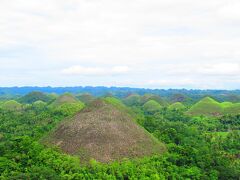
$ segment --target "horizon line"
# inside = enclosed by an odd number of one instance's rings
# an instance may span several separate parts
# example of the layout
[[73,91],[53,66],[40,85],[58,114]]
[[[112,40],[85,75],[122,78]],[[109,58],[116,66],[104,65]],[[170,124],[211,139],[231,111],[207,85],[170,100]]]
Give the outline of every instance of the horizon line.
[[50,86],[52,85],[44,86],[39,86],[35,85],[31,86],[27,85],[22,85],[24,86],[0,86],[0,88],[88,88],[86,87],[95,88],[114,88],[125,89],[123,88],[136,89],[153,90],[177,90],[198,91],[196,90],[205,91],[239,91],[240,89],[215,89],[207,88],[203,89],[199,88],[153,88],[139,87],[121,86],[99,86],[101,85],[96,86],[90,85],[92,86],[86,85],[88,86]]

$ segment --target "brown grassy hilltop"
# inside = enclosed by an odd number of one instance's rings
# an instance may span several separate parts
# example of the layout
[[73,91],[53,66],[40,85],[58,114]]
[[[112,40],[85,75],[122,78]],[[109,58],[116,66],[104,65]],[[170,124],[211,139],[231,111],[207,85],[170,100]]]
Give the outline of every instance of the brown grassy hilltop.
[[66,103],[77,103],[79,102],[73,95],[69,93],[66,93],[62,95],[57,98],[51,105],[54,106],[60,106]]
[[101,162],[109,162],[115,160],[119,160],[123,158],[132,158],[145,156],[155,154],[159,154],[165,152],[165,146],[152,137],[148,132],[138,125],[134,121],[127,113],[119,109],[115,106],[103,100],[96,100],[90,105],[76,115],[76,116],[61,123],[44,141],[48,144],[54,145],[59,147],[66,153],[80,156],[81,160],[87,161],[91,158]]

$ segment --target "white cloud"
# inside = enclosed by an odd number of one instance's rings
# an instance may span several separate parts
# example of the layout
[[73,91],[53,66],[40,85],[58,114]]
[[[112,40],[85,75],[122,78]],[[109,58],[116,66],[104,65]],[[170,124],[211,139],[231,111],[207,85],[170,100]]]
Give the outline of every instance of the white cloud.
[[[5,57],[0,57],[0,76],[7,77],[11,73],[12,80],[16,76],[16,84],[30,84],[35,82],[22,77],[23,71],[29,73],[34,77],[38,77],[34,85],[46,83],[47,78],[49,85],[62,84],[80,84],[105,85],[108,81],[114,85],[145,86],[163,87],[169,85],[176,87],[228,87],[236,88],[239,83],[234,83],[239,76],[240,50],[240,17],[239,10],[240,4],[238,0],[203,0],[199,1],[187,0],[147,0],[123,0],[119,1],[105,0],[67,0],[2,0],[0,8],[0,54]],[[8,79],[1,81],[2,85],[9,85]],[[78,77],[80,76],[85,76],[84,80]],[[198,81],[202,78],[206,81]],[[218,79],[221,77],[222,84]]]
[[210,75],[216,75],[225,76],[229,75],[234,76],[240,76],[240,63],[220,63],[218,64],[206,65],[204,66],[199,68],[198,71],[200,73]]
[[239,12],[240,6],[240,2],[237,0],[231,0],[229,1],[225,4],[225,5],[218,9],[217,13],[222,17],[227,19],[228,21],[231,20],[238,20],[239,22],[240,14],[240,10]]
[[130,68],[126,66],[116,66],[108,68],[98,67],[89,67],[77,66],[74,66],[67,68],[63,70],[62,71],[63,74],[72,75],[76,75],[93,76],[100,76],[115,75],[119,75],[124,74],[129,72]]
[[194,85],[194,81],[191,79],[187,78],[181,79],[182,78],[178,79],[180,78],[176,79],[162,79],[158,80],[154,79],[148,81],[147,83],[148,85],[158,87],[158,86],[170,88],[173,87],[173,88],[178,87],[188,87],[192,85]]

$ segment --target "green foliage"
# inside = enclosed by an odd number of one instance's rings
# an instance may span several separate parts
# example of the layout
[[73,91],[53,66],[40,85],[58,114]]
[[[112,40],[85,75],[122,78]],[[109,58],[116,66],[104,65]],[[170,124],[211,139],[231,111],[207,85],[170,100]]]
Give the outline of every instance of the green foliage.
[[14,100],[10,100],[5,102],[1,105],[1,107],[2,109],[6,111],[18,111],[22,110],[22,105]]
[[107,97],[103,99],[105,100],[105,101],[113,105],[118,108],[123,109],[125,109],[126,111],[127,107],[118,99],[113,97]]
[[153,100],[150,100],[143,105],[143,110],[147,113],[155,113],[161,110],[162,108],[162,106],[157,102]]
[[141,97],[141,96],[137,94],[134,94],[130,95],[123,100],[124,103],[128,106],[135,106],[140,105]]
[[[75,112],[80,106],[74,104],[69,110],[67,106],[72,103],[66,103],[66,107],[56,106],[54,108],[61,108],[58,114],[52,107],[46,106],[45,102],[37,101],[31,105],[25,106],[24,111],[7,111],[0,108],[0,179],[209,179],[232,180],[239,179],[240,175],[240,162],[239,158],[240,150],[240,115],[228,114],[221,116],[202,116],[194,117],[186,115],[183,111],[169,108],[163,108],[155,113],[143,113],[142,107],[133,105],[127,109],[130,109],[141,118],[140,124],[149,132],[153,134],[156,138],[165,143],[168,148],[168,153],[161,156],[151,156],[138,159],[125,159],[107,164],[103,164],[93,160],[86,165],[81,163],[81,159],[61,153],[58,149],[52,148],[48,148],[39,143],[39,140],[55,127],[62,120]],[[125,106],[117,99],[108,97],[104,99],[110,103],[119,107]],[[16,102],[12,101],[2,105],[7,104],[6,109],[15,109]],[[223,103],[222,107],[231,107],[229,103]],[[208,99],[206,109],[211,103],[213,101]],[[22,106],[18,102],[17,109]]]
[[19,101],[21,103],[27,104],[31,104],[35,102],[35,101],[39,101],[48,102],[52,99],[51,98],[45,94],[41,92],[35,91],[32,92],[20,98]]
[[35,101],[32,105],[34,109],[35,108],[37,110],[41,110],[45,108],[46,108],[47,105],[48,104],[40,100],[37,100],[39,101]]
[[66,103],[53,108],[53,112],[60,115],[67,116],[71,116],[75,114],[84,108],[84,104],[80,102],[76,102],[78,103]]

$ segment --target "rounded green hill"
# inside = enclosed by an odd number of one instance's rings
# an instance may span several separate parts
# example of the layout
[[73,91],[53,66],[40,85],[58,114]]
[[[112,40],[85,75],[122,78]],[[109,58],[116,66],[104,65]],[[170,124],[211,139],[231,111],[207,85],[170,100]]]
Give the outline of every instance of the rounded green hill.
[[1,105],[1,107],[3,110],[12,111],[17,111],[22,110],[22,105],[16,101],[14,100],[10,100],[5,102]]
[[143,106],[143,110],[148,113],[154,113],[160,110],[161,110],[162,106],[157,102],[154,100],[150,100],[146,102]]
[[73,95],[69,93],[65,93],[57,98],[50,106],[54,112],[65,116],[71,116],[83,109],[85,105],[80,101],[73,96]]
[[160,96],[152,94],[146,94],[142,96],[141,99],[141,104],[145,104],[147,102],[151,100],[153,100],[160,104],[162,106],[168,106],[168,102],[161,98]]
[[37,109],[41,109],[47,106],[47,103],[40,100],[37,100],[39,101],[35,101],[33,104],[33,107]]
[[139,105],[141,100],[141,96],[137,94],[132,94],[130,95],[123,100],[124,103],[129,106]]
[[221,105],[223,108],[227,108],[233,106],[233,103],[231,102],[222,102]]
[[176,102],[172,104],[168,107],[168,108],[172,110],[182,110],[186,108],[185,105],[184,105],[180,102]]
[[39,100],[44,102],[48,102],[52,99],[50,97],[43,93],[41,92],[36,91],[29,93],[26,95],[20,98],[19,101],[21,103],[28,104],[32,104],[34,102]]
[[223,114],[223,109],[222,104],[209,97],[206,97],[204,98],[195,104],[189,109],[187,113],[191,115],[197,116],[197,115],[214,116],[218,116]]
[[240,103],[237,103],[230,105],[224,108],[224,114],[228,114],[233,115],[240,114]]
[[60,106],[67,103],[80,103],[80,101],[73,96],[73,95],[69,93],[66,93],[62,95],[57,98],[51,105],[54,106]]

